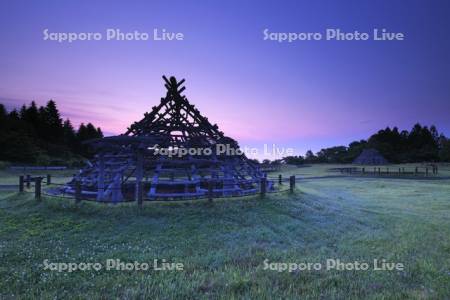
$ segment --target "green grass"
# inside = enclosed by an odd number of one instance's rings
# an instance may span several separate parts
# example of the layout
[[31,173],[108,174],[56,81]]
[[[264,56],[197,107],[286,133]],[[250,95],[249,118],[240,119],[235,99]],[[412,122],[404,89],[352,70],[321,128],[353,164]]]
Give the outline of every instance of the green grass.
[[[205,202],[164,204],[146,203],[142,211],[137,211],[135,204],[103,205],[85,202],[78,206],[68,199],[45,198],[39,205],[30,193],[0,192],[0,298],[18,297],[33,298],[150,298],[154,299],[187,298],[296,298],[315,299],[319,298],[430,299],[446,299],[450,298],[450,180],[435,180],[431,181],[344,177],[340,178],[308,179],[298,183],[295,194],[270,194],[264,199],[249,197],[240,199],[218,200],[211,204]],[[127,261],[152,262],[155,258],[184,263],[184,271],[77,271],[72,273],[43,270],[44,259],[54,262],[104,262],[108,257]],[[370,262],[374,259],[384,259],[405,264],[405,271],[311,271],[281,272],[264,270],[264,259],[274,262],[325,262],[330,257],[346,262],[360,261]],[[327,166],[315,166],[310,168],[287,168],[283,174],[314,174],[306,177],[325,175]],[[0,178],[7,178],[6,170]]]

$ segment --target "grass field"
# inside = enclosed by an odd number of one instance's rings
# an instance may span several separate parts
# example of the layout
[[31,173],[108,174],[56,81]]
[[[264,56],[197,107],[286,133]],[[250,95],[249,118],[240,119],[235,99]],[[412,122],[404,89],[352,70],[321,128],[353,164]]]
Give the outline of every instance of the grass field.
[[[31,193],[18,194],[14,191],[0,192],[0,298],[120,298],[124,299],[147,298],[155,299],[188,298],[250,298],[265,299],[269,298],[340,299],[356,298],[391,299],[450,299],[450,180],[416,180],[344,177],[332,178],[315,178],[330,175],[326,169],[336,166],[318,165],[304,168],[285,168],[282,173],[302,175],[295,193],[271,194],[262,199],[257,196],[239,199],[217,200],[212,205],[205,202],[164,204],[146,203],[142,211],[138,211],[135,204],[105,205],[84,202],[78,206],[68,199],[46,198],[39,204],[35,202]],[[119,259],[126,262],[151,262],[155,259],[183,263],[183,271],[137,271],[95,270],[68,272],[44,270],[44,259],[56,263],[104,262],[108,259]],[[338,259],[344,262],[369,262],[383,259],[405,265],[403,271],[376,271],[371,267],[365,271],[312,270],[279,272],[265,268],[264,262],[295,263],[319,263],[324,266],[327,259]],[[16,183],[17,175],[7,171],[0,171],[0,183]]]

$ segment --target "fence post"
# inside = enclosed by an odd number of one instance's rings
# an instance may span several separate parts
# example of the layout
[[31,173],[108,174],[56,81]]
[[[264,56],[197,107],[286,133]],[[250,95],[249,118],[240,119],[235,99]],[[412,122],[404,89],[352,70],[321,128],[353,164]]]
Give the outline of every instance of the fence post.
[[23,192],[24,190],[24,177],[22,174],[19,178],[19,192]]
[[36,177],[35,180],[35,198],[39,203],[41,200],[41,187],[42,177]]
[[27,174],[29,175],[26,175],[26,185],[27,189],[30,188],[31,184],[31,175]]
[[294,192],[295,184],[295,175],[291,175],[293,176],[290,176],[290,192],[292,193]]
[[46,184],[49,185],[51,184],[51,174],[47,174]]
[[82,192],[81,182],[78,179],[75,183],[75,203],[79,203],[81,202]]
[[[139,208],[141,208],[143,203],[143,185],[142,181],[144,174],[144,157],[143,152],[139,149],[136,153],[136,173],[135,171],[136,182],[135,193],[136,191],[135,199],[137,202]],[[123,178],[122,181],[123,183]]]
[[362,173],[365,174],[365,168],[363,166],[362,171]]
[[378,168],[378,174],[381,175],[381,168]]
[[434,174],[438,174],[438,166],[436,164],[435,168],[436,172],[435,170],[436,173]]
[[417,177],[418,171],[418,167],[416,167],[415,170],[415,174]]
[[266,193],[266,186],[267,180],[264,176],[262,179],[261,177],[260,185],[261,185],[260,189],[261,197],[264,197]]
[[213,201],[213,181],[211,180],[209,181],[208,182],[208,201],[211,202]]
[[282,185],[282,175],[280,174],[279,173],[278,180],[279,185]]
[[143,202],[143,185],[142,181],[139,181],[137,184],[136,192],[137,194],[137,203],[139,208],[142,208]]

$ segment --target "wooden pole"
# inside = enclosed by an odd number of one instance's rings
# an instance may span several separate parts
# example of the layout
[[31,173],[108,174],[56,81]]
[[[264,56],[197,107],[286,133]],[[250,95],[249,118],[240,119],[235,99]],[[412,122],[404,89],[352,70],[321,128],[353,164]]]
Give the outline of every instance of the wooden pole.
[[31,175],[27,174],[29,175],[26,175],[26,185],[27,189],[29,189],[31,185]]
[[295,188],[295,175],[291,175],[293,176],[290,176],[290,192],[293,193]]
[[138,206],[141,207],[142,205],[142,199],[143,195],[142,187],[143,171],[144,157],[142,151],[138,150],[136,154],[136,189],[135,187],[136,194],[135,198],[138,203]]
[[279,185],[282,185],[282,175],[280,174],[279,173],[278,180]]
[[39,203],[41,200],[41,187],[42,177],[36,177],[35,180],[35,198]]
[[100,153],[99,158],[98,174],[97,181],[97,201],[102,201],[105,190],[105,168],[104,155]]
[[81,183],[78,179],[75,183],[75,203],[80,203],[82,199],[82,188]]
[[19,178],[19,192],[23,192],[24,190],[24,177],[22,174]]
[[211,179],[209,182],[208,180],[208,201],[211,202],[213,201],[213,191],[214,183]]
[[137,203],[139,208],[142,208],[143,200],[143,185],[142,181],[141,181],[137,182],[136,192],[137,194]]
[[261,197],[264,197],[266,193],[266,187],[267,179],[264,177],[262,177],[260,182],[261,186],[260,189]]
[[46,184],[49,185],[51,184],[51,174],[47,174]]
[[117,174],[113,179],[113,183],[111,195],[111,200],[114,202],[118,202],[123,200],[122,188],[122,184],[121,179],[122,178],[121,174]]

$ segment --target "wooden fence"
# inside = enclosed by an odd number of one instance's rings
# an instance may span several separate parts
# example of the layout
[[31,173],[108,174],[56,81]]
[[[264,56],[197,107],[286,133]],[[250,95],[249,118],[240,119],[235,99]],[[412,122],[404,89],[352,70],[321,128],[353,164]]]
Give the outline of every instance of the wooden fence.
[[[34,184],[34,193],[36,201],[40,202],[42,199],[42,184],[44,183],[47,185],[52,185],[52,178],[51,174],[48,174],[44,176],[39,176],[23,175],[19,176],[19,192],[23,193],[32,189],[32,184]],[[76,181],[74,185],[75,191],[73,199],[75,200],[75,203],[79,203],[83,200],[90,200],[88,199],[83,199],[82,194],[82,187],[80,181]],[[262,177],[259,186],[259,194],[263,199],[267,193],[273,193],[273,191],[268,191],[268,181],[266,177]],[[142,186],[142,182],[140,182],[136,190],[136,197],[132,200],[136,200],[138,207],[142,207],[143,202],[144,198]],[[208,191],[207,198],[209,202],[212,202],[215,197],[213,191],[214,182],[210,180],[208,187]],[[289,177],[289,192],[292,193],[295,191],[295,185],[296,179],[295,175]],[[286,191],[281,189],[281,187],[286,180],[283,179],[281,173],[277,178],[278,180],[279,190],[274,192]]]
[[338,168],[330,169],[330,171],[337,171],[343,174],[356,175],[383,176],[396,177],[423,177],[438,176],[438,167],[435,165],[427,167],[415,167],[411,168],[403,167],[352,167]]

